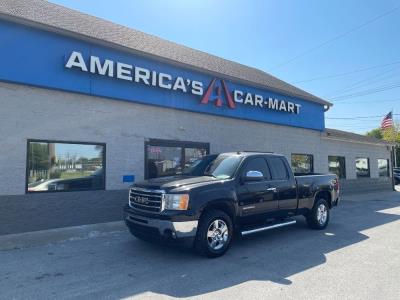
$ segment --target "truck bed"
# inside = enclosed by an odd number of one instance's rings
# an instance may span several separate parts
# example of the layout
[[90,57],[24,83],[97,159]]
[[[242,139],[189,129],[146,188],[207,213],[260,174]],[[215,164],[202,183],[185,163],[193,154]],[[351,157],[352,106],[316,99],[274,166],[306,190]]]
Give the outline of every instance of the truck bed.
[[314,201],[313,196],[316,191],[326,189],[333,186],[333,190],[336,191],[333,195],[333,199],[326,199],[328,200],[335,201],[340,196],[338,191],[339,185],[337,177],[335,174],[321,174],[315,173],[309,174],[295,173],[295,179],[297,183],[298,201],[298,210],[307,209],[311,209],[313,205]]

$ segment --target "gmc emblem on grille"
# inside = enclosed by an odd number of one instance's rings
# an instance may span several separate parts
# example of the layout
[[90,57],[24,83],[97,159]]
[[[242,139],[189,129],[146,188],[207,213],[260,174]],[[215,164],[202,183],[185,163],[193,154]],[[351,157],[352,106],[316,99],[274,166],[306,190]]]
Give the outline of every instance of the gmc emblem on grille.
[[149,201],[148,197],[137,196],[133,196],[132,198],[134,202],[142,204],[148,204],[149,202]]

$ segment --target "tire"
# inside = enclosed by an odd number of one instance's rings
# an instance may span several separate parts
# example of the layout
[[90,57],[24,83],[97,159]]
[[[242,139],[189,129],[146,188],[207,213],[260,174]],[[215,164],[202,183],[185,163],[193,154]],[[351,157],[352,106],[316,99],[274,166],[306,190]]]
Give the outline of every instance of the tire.
[[230,245],[232,239],[233,233],[233,226],[231,218],[224,212],[220,210],[216,210],[212,209],[204,212],[201,217],[199,223],[195,240],[194,247],[197,253],[204,256],[211,258],[222,256],[228,249]]
[[306,215],[306,219],[307,223],[310,228],[318,230],[322,230],[326,228],[329,222],[330,214],[329,205],[327,201],[323,198],[319,198],[321,199],[317,199],[311,211]]

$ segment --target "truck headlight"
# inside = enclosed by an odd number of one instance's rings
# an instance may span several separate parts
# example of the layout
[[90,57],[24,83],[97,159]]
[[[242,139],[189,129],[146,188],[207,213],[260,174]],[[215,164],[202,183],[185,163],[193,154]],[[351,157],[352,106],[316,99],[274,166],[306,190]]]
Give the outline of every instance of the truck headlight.
[[189,202],[189,195],[187,194],[165,194],[164,199],[164,209],[175,210],[187,210]]

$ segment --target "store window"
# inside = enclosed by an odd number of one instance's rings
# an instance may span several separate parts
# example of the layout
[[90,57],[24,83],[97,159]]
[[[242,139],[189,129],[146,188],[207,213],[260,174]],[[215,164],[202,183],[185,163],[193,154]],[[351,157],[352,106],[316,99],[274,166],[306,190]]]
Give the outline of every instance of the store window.
[[186,168],[190,166],[195,161],[207,154],[208,154],[208,147],[199,146],[201,147],[199,148],[184,148],[184,168]]
[[387,159],[378,159],[378,165],[379,177],[389,177],[389,160]]
[[313,173],[314,172],[313,163],[313,155],[307,154],[292,154],[291,157],[291,163],[293,172],[296,174],[300,173],[305,174]]
[[346,157],[338,156],[328,156],[328,158],[329,172],[337,175],[339,177],[338,178],[342,179],[346,178],[345,158]]
[[358,178],[366,177],[370,177],[370,172],[369,159],[367,158],[356,158],[356,174]]
[[185,168],[186,168],[198,159],[209,153],[209,144],[207,143],[188,142],[182,141],[158,140],[153,139],[145,142],[145,178],[153,178],[176,175],[181,174]]
[[33,192],[75,191],[105,189],[105,144],[80,143],[76,142],[60,142],[48,141],[28,140],[27,153],[27,182],[26,191],[30,193]]

